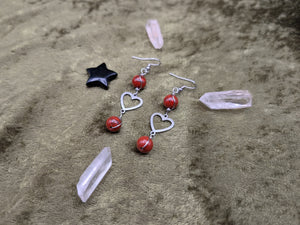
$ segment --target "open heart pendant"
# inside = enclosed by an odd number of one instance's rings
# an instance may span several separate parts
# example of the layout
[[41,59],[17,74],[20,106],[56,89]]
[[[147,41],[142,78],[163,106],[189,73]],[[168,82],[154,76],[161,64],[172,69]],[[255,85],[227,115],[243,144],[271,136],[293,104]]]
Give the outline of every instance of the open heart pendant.
[[[120,100],[122,109],[124,112],[136,109],[142,106],[143,102],[143,101],[140,97],[136,96],[133,94],[129,92],[125,92],[121,95]],[[138,100],[139,102],[140,103],[132,107],[125,107],[124,102],[124,97],[125,95],[129,95],[131,98],[131,100]]]
[[[156,133],[165,132],[173,128],[175,124],[173,120],[172,119],[165,116],[160,113],[154,113],[151,115],[150,122],[152,132]],[[163,122],[167,121],[171,123],[170,126],[167,127],[162,129],[155,129],[153,120],[155,116],[159,116],[161,118],[162,122]]]

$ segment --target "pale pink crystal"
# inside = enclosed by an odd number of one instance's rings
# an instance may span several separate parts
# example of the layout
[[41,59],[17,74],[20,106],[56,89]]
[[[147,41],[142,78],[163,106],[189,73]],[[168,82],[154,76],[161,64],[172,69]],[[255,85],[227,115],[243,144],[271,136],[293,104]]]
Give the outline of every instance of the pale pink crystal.
[[77,192],[79,197],[81,198],[82,202],[86,202],[97,186],[111,167],[112,163],[111,151],[109,147],[105,147],[96,157],[92,162],[86,169],[81,176],[78,183],[77,184]]
[[201,96],[199,100],[209,108],[212,109],[216,110],[227,109],[236,109],[247,108],[252,106],[252,97],[249,91],[247,90],[229,90],[231,91],[212,92],[208,92]]
[[160,27],[158,21],[154,19],[150,19],[152,20],[148,20],[145,27],[150,41],[155,49],[160,49],[162,48],[164,43],[163,41],[163,37],[161,33]]

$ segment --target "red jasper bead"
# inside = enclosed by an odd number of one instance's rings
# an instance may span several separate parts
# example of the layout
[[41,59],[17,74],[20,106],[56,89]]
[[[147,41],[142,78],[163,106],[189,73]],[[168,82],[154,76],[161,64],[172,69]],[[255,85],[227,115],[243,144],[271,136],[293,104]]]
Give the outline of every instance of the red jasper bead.
[[143,136],[139,138],[136,145],[138,150],[143,153],[147,153],[151,151],[153,147],[153,142],[151,138],[147,136]]
[[113,116],[111,117],[109,117],[106,122],[106,126],[108,130],[112,132],[116,132],[120,130],[122,123],[121,119],[119,117]]
[[177,107],[178,103],[178,99],[175,95],[169,94],[171,95],[167,95],[164,99],[164,105],[166,108],[175,109]]
[[146,79],[143,77],[145,76],[137,75],[133,77],[132,82],[133,86],[136,88],[138,88],[143,89],[146,85]]

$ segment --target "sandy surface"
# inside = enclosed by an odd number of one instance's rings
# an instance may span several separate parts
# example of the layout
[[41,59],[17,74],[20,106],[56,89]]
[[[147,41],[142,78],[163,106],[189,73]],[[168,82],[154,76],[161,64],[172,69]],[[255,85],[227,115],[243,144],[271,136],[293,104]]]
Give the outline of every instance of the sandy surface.
[[[299,187],[299,123],[299,88],[300,84],[299,49],[299,1],[224,0],[182,1],[62,1],[28,0],[22,1],[0,0],[0,200],[0,224],[213,224],[298,225],[300,208]],[[140,155],[135,150],[135,142],[140,136],[149,134],[149,117],[154,112],[163,112],[162,99],[175,86],[182,85],[181,81],[168,76],[168,71],[196,80],[197,90],[182,92],[179,96],[179,107],[169,115],[175,122],[174,130],[155,136],[153,151],[147,155]],[[108,116],[120,114],[119,96],[125,91],[133,91],[131,80],[145,64],[129,58],[133,55],[144,57],[159,57],[163,65],[152,69],[147,78],[147,87],[139,96],[144,99],[144,106],[138,110],[126,113],[121,132],[116,134],[107,133],[103,127]],[[104,146],[111,146],[114,166],[86,204],[82,204],[76,193],[76,184],[82,172]],[[253,108],[237,111],[210,111],[197,100],[205,92],[247,88],[253,95]],[[119,73],[118,79],[111,82],[109,91],[98,88],[86,88],[86,68],[96,66],[103,62]],[[147,18],[158,18],[166,44],[161,51],[154,50],[148,41],[144,28]]]

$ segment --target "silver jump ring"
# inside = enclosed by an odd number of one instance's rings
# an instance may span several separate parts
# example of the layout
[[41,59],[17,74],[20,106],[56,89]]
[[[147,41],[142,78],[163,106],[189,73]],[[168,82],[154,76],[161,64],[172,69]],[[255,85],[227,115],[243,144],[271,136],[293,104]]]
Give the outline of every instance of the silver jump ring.
[[141,71],[141,75],[143,76],[147,74],[148,72],[149,71],[145,68],[142,68]]
[[179,93],[179,89],[180,88],[174,87],[172,91],[173,93],[173,95]]
[[121,119],[123,114],[126,112],[124,109],[122,109],[120,110],[120,114],[119,118]]
[[156,134],[156,132],[152,131],[150,132],[150,136],[149,136],[151,140]]

